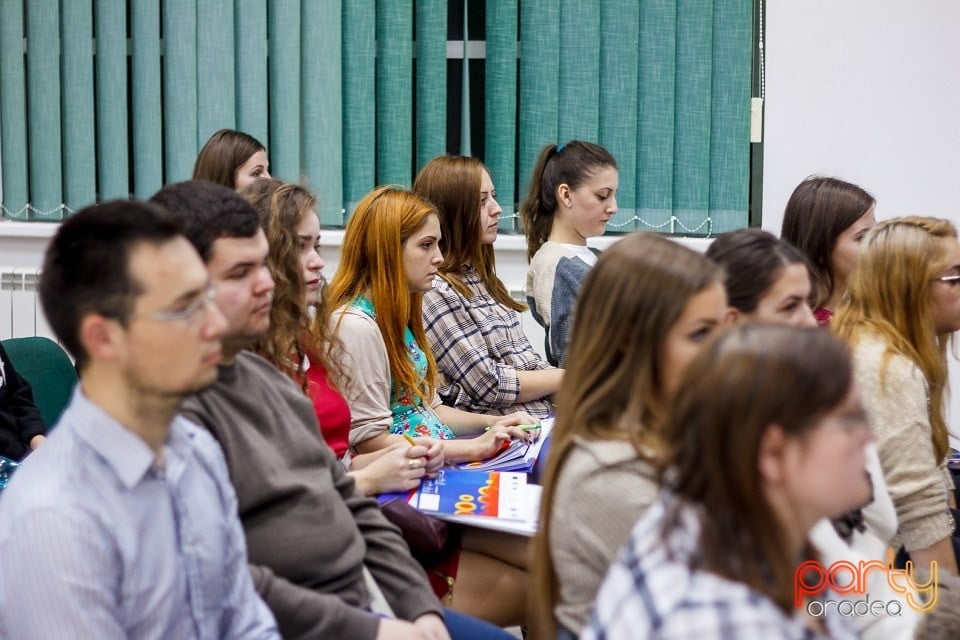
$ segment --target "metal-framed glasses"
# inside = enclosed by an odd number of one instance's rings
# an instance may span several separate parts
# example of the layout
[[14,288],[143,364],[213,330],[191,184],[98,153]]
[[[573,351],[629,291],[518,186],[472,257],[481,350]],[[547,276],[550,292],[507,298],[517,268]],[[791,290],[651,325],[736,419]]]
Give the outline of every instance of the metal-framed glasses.
[[934,278],[933,280],[945,283],[952,286],[960,286],[960,274],[952,274]]
[[177,310],[158,311],[142,314],[148,318],[163,321],[191,321],[199,317],[198,313],[204,310],[208,304],[215,304],[216,287],[212,282],[207,284],[202,294],[181,309]]

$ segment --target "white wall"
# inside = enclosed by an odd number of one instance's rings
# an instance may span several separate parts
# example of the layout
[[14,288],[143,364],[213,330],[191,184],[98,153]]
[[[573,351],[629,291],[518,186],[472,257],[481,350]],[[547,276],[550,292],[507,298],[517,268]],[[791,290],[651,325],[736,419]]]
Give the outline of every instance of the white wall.
[[[861,185],[877,198],[877,216],[881,219],[910,213],[950,218],[960,226],[960,162],[960,83],[955,79],[960,58],[960,1],[941,0],[767,0],[763,227],[779,234],[784,204],[797,183],[810,174],[832,175]],[[960,435],[960,364],[953,361],[950,374],[955,390],[951,407],[953,431]]]

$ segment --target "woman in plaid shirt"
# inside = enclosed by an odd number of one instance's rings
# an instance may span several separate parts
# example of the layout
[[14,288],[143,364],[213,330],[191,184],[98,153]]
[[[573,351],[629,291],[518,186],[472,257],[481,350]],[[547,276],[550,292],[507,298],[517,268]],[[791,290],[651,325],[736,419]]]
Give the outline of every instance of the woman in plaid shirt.
[[552,367],[536,352],[523,332],[519,313],[527,308],[512,298],[496,274],[493,244],[497,237],[500,209],[490,174],[479,160],[467,157],[442,156],[432,160],[421,170],[414,184],[414,191],[437,206],[440,216],[444,257],[430,290],[424,293],[423,324],[440,373],[439,395],[445,404],[468,411],[502,414],[521,409],[542,419],[552,413],[551,396],[559,389],[564,370]]

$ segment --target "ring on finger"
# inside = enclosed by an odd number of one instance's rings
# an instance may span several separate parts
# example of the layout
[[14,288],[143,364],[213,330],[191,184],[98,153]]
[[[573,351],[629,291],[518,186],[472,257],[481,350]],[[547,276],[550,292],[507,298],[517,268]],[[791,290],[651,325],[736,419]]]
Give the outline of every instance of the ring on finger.
[[408,463],[408,467],[411,469],[415,469],[419,467],[420,466],[419,461],[415,459],[411,459]]

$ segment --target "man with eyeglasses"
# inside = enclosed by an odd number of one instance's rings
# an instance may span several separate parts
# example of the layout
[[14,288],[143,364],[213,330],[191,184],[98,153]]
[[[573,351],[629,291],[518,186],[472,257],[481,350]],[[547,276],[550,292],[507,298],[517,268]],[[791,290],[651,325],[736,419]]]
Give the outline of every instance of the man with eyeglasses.
[[207,432],[177,415],[183,398],[215,382],[226,322],[212,300],[215,293],[203,263],[170,214],[153,205],[132,201],[116,201],[84,208],[62,224],[46,253],[39,293],[48,322],[77,363],[81,381],[48,442],[23,464],[0,499],[0,638],[279,638],[273,617],[255,591],[247,566],[245,542],[236,512],[237,502],[220,448]]

